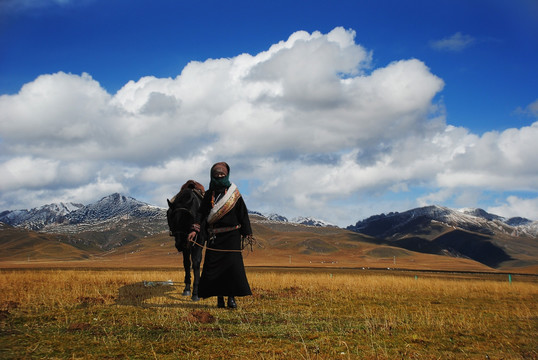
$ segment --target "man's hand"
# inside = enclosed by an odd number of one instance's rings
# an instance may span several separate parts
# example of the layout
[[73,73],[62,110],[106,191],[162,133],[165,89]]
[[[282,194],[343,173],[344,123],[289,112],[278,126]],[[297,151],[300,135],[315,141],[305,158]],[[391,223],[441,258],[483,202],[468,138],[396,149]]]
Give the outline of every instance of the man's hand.
[[189,242],[194,242],[194,240],[197,234],[196,231],[193,231],[188,234],[188,238],[187,238]]

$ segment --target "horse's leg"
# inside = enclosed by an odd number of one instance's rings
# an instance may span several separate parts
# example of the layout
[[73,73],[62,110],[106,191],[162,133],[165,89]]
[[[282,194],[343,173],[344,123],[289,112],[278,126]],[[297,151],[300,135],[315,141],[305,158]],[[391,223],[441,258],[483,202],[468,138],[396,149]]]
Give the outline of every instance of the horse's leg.
[[185,238],[180,234],[175,234],[175,246],[178,251],[182,253],[183,259],[184,273],[185,271],[184,283],[186,285],[182,295],[186,296],[190,295],[190,258],[189,260],[190,255],[188,251],[185,247]]
[[192,265],[194,277],[193,283],[193,287],[192,300],[195,301],[199,301],[198,292],[198,287],[200,280],[200,269],[202,257],[202,248],[198,246],[193,246],[191,249]]
[[184,248],[182,252],[183,252],[183,262],[185,274],[184,283],[185,283],[185,287],[182,295],[187,296],[191,295],[190,287],[191,281],[191,268],[190,253],[190,249],[186,248]]

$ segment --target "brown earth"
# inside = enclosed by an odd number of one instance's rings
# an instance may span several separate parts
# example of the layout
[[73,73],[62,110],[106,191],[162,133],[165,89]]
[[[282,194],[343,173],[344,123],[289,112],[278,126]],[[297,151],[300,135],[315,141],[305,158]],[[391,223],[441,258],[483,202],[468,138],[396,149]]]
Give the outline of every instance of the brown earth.
[[[371,269],[397,269],[488,272],[497,272],[504,269],[494,269],[469,259],[420,253],[389,246],[375,244],[373,238],[338,228],[321,228],[289,225],[285,229],[283,224],[276,224],[253,222],[253,228],[257,242],[252,249],[248,248],[243,251],[244,262],[247,267],[309,267]],[[4,235],[0,240],[0,268],[66,267],[111,268],[182,267],[182,255],[175,250],[173,238],[166,233],[159,234],[139,239],[121,247],[105,253],[87,253],[77,248],[54,239],[50,234],[42,234],[31,232],[22,233],[15,232],[19,236],[8,241]],[[523,273],[538,273],[538,267],[518,270]]]

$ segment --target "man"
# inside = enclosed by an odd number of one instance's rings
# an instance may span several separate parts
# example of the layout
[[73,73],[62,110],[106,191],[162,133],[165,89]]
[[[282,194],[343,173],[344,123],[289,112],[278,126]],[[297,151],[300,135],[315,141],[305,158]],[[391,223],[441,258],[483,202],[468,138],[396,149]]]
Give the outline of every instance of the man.
[[201,226],[206,226],[209,236],[199,288],[199,298],[208,298],[217,295],[217,305],[220,309],[225,307],[224,297],[228,296],[227,307],[234,309],[238,306],[234,297],[251,295],[252,293],[245,272],[241,250],[242,237],[252,237],[252,231],[246,206],[236,185],[229,181],[230,166],[224,162],[220,162],[213,165],[210,172],[211,179],[209,188],[203,199],[193,226],[193,231],[188,235],[191,241],[198,232],[202,231]]

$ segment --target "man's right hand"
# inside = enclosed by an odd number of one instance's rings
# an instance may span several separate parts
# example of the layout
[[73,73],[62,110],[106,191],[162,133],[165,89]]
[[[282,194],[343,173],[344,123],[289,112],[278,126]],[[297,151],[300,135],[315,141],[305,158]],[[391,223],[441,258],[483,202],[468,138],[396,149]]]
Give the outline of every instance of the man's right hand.
[[196,231],[193,231],[188,234],[188,238],[187,238],[189,242],[194,242],[194,240],[197,234]]

